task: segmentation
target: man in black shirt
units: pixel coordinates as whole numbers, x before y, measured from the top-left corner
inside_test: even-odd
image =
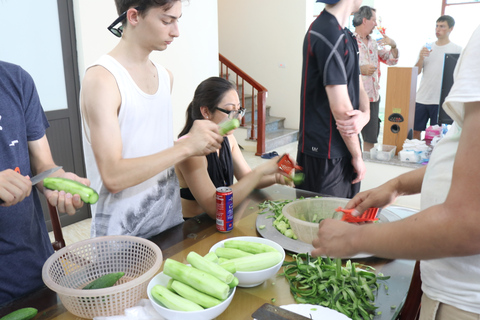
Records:
[[[350,14],[358,10],[362,0],[316,0],[326,3],[325,9],[311,25],[305,37],[303,49],[303,62],[301,96],[300,134],[298,148],[297,163],[304,168],[305,180],[298,188],[339,197],[352,198],[360,189],[360,182],[364,177],[366,170],[363,160],[359,134],[361,130],[369,120],[369,101],[360,78],[357,43],[350,31],[346,29]]]

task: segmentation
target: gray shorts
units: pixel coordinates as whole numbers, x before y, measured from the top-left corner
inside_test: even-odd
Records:
[[[380,99],[376,102],[370,102],[370,119],[368,123],[364,127],[361,132],[364,142],[374,143],[378,143],[378,137],[380,129],[381,120],[379,118],[379,109]]]

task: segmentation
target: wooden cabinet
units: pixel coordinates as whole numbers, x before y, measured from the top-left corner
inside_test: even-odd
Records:
[[[396,154],[402,150],[403,143],[407,138],[409,131],[413,129],[414,120],[417,79],[418,71],[417,67],[389,67],[387,73],[387,82],[385,106],[385,112],[383,140],[383,144],[396,146]]]

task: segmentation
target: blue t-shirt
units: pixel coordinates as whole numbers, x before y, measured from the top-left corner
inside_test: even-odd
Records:
[[[0,306],[8,302],[43,286],[41,274],[43,265],[47,258],[54,252],[47,231],[41,206],[36,188],[33,187],[32,193],[21,202],[13,206],[7,207],[0,206]],[[33,80],[29,74],[19,66],[0,61],[0,171],[8,169],[19,170],[22,175],[28,175],[32,177],[28,147],[28,141],[34,141],[43,137],[49,125],[41,105]]]

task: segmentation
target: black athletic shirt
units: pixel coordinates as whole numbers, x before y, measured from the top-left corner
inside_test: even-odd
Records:
[[[209,176],[216,188],[225,186],[229,186],[233,184],[233,163],[231,151],[229,141],[225,136],[218,154],[214,152],[206,156],[208,165],[207,169]],[[195,198],[191,192],[189,188],[180,188],[180,194],[181,198],[188,200],[195,200]]]
[[[299,138],[298,151],[315,157],[328,159],[345,157],[351,155],[336,127],[335,120],[331,112],[329,103],[325,88],[328,85],[347,85],[349,96],[354,109],[359,109],[359,79],[360,71],[359,66],[357,41],[349,30],[341,27],[335,17],[328,12],[324,10],[311,25],[304,38],[301,96],[300,133]]]

